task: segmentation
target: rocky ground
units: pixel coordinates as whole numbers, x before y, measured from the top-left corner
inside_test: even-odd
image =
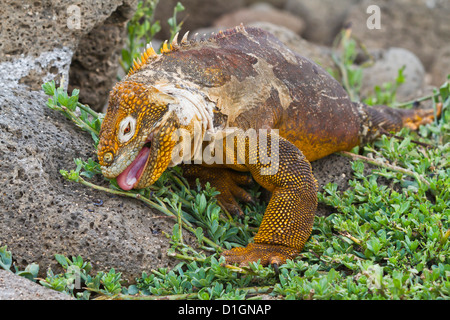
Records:
[[[74,168],[73,157],[95,158],[90,136],[76,129],[67,119],[45,107],[47,99],[40,88],[43,82],[53,79],[68,81],[70,90],[75,87],[80,88],[83,101],[100,110],[104,105],[109,91],[116,80],[118,65],[117,58],[124,42],[126,22],[132,17],[138,0],[82,1],[73,7],[73,1],[53,1],[33,2],[12,0],[0,5],[0,246],[7,245],[20,269],[33,262],[37,262],[43,275],[49,266],[56,270],[55,254],[80,255],[91,262],[95,270],[107,270],[113,267],[124,273],[125,279],[132,279],[144,270],[173,265],[177,262],[165,255],[168,244],[161,231],[172,232],[172,223],[138,202],[94,191],[64,180],[58,170]],[[377,57],[376,63],[365,72],[362,92],[369,92],[375,85],[394,80],[399,68],[405,65],[406,82],[397,98],[406,100],[420,96],[442,82],[450,71],[450,2],[446,0],[400,0],[396,1],[332,0],[274,0],[261,2],[253,0],[184,0],[185,11],[178,18],[184,20],[183,31],[207,33],[241,23],[262,27],[274,33],[293,50],[314,60],[325,67],[334,67],[330,55],[330,46],[335,36],[343,26],[351,23],[353,32]],[[346,187],[352,172],[348,159],[333,155],[313,163],[315,174],[321,186],[332,180],[342,187]],[[52,292],[25,285],[22,280],[0,270],[0,299],[56,298]],[[156,18],[162,21],[161,39],[167,37],[168,26],[163,23],[171,16],[176,0],[163,0],[157,8]],[[369,5],[376,3],[381,10],[381,29],[368,29],[366,23],[370,15],[366,11]],[[71,20],[70,10],[79,10],[81,17],[78,21]],[[320,214],[326,213],[326,208],[319,207]]]

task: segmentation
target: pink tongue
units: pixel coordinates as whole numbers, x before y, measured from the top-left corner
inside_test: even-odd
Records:
[[[119,186],[124,190],[128,190],[132,189],[139,179],[144,169],[151,149],[147,147],[143,147],[132,164],[125,169],[116,179]]]

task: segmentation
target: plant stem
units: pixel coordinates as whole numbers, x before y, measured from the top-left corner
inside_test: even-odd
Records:
[[[195,293],[179,294],[162,296],[148,295],[133,295],[119,294],[111,296],[101,296],[97,298],[94,299],[97,300],[177,300],[196,299],[198,298],[198,294],[196,291]]]
[[[424,178],[415,172],[411,171],[407,169],[396,166],[363,156],[359,155],[350,152],[344,151],[342,151],[337,153],[341,155],[352,159],[353,160],[361,160],[368,163],[378,166],[386,168],[391,170],[400,172],[404,174],[412,177],[427,185],[428,188],[430,188],[430,183]],[[430,190],[433,192],[432,188]]]
[[[361,245],[361,241],[358,239],[352,236],[350,233],[346,232],[340,232],[338,233],[345,237],[351,240],[357,244],[357,245]]]
[[[98,300],[181,300],[194,299],[198,299],[198,292],[193,292],[195,293],[178,294],[162,296],[146,295],[136,295],[118,294],[111,296],[101,296],[95,299]],[[239,288],[239,290],[246,291],[246,294],[260,294],[269,292],[273,290],[274,286],[265,286],[259,287],[253,286],[255,287],[249,287]]]
[[[179,236],[179,240],[182,244],[184,243],[182,231],[182,225],[183,227],[182,218],[182,212],[181,207],[182,203],[180,201],[178,205],[177,216],[178,230]]]
[[[426,96],[413,100],[406,102],[405,102],[398,104],[395,105],[396,108],[400,108],[416,103],[421,102],[435,98],[439,96],[440,94],[441,93],[437,92],[436,93]]]
[[[176,218],[178,218],[173,213],[166,208],[157,204],[154,202],[142,196],[141,194],[116,190],[111,189],[96,185],[79,177],[79,178],[78,182],[84,185],[92,188],[98,190],[106,192],[117,195],[129,197],[141,200],[153,208],[158,210],[169,216]]]
[[[402,137],[391,133],[387,131],[381,127],[380,128],[380,132],[385,135],[391,137],[393,137],[401,141],[403,141],[405,138]],[[416,140],[410,140],[411,142],[426,148],[436,148],[436,147],[430,144],[421,142]]]
[[[177,215],[172,212],[164,206],[158,204],[141,195],[141,194],[122,191],[112,189],[99,186],[87,181],[80,177],[76,181],[84,185],[92,188],[98,190],[106,192],[117,195],[129,197],[133,198],[138,199],[149,205],[151,207],[159,211],[160,211],[168,216],[178,219]],[[195,229],[193,228],[191,223],[182,218],[182,227],[191,232],[195,234]],[[215,243],[211,240],[203,236],[203,241],[204,241],[217,250],[223,251],[223,248]]]
[[[441,240],[440,239],[440,244],[439,249],[441,249],[447,241],[450,236],[450,227],[443,236]]]
[[[74,112],[70,110],[67,107],[63,106],[62,106],[58,108],[60,108],[62,113],[63,113],[71,119],[76,125],[82,129],[87,131],[93,134],[98,137],[99,136],[99,132],[88,125],[77,116]]]
[[[80,103],[78,101],[77,106],[78,107],[88,113],[96,119],[100,117],[99,116],[100,114],[93,110],[88,106]]]
[[[168,252],[167,255],[174,258],[182,260],[195,261],[204,263],[206,259],[204,258],[200,258],[191,256],[183,255],[178,253],[172,252]]]

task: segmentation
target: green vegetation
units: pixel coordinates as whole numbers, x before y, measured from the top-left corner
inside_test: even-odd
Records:
[[[13,268],[13,263],[12,256],[11,252],[7,250],[7,246],[6,245],[2,247],[0,247],[0,267],[6,270],[13,272],[18,275],[26,278],[33,281],[35,280],[38,274],[39,270],[39,265],[35,263],[28,265],[25,269],[25,270],[20,271],[14,264],[14,271],[11,270],[12,266]]]
[[[121,273],[113,269],[92,275],[91,264],[80,257],[54,256],[65,272],[58,274],[48,269],[45,279],[36,279],[38,266],[33,264],[20,272],[14,265],[14,271],[52,289],[65,292],[79,299],[258,299],[267,294],[282,299],[450,299],[450,168],[449,164],[450,142],[450,85],[448,81],[431,95],[416,101],[430,100],[434,107],[441,105],[443,115],[432,123],[422,126],[416,133],[405,128],[395,135],[383,135],[379,141],[343,154],[351,158],[353,171],[349,190],[339,190],[331,180],[319,194],[319,201],[330,207],[331,214],[325,217],[316,217],[312,234],[300,256],[275,270],[255,263],[245,267],[227,266],[220,254],[224,249],[244,245],[252,239],[261,221],[266,203],[259,202],[254,205],[242,204],[245,218],[232,217],[222,209],[215,197],[217,193],[211,186],[190,188],[177,167],[167,170],[155,184],[145,189],[126,192],[120,189],[113,178],[98,186],[91,182],[93,176],[101,174],[98,163],[92,159],[75,159],[75,169],[60,171],[65,178],[92,188],[142,201],[174,220],[173,233],[166,235],[171,245],[168,255],[180,261],[173,269],[163,268],[148,271],[136,276],[136,284],[130,285],[122,281]],[[78,102],[78,90],[74,90],[70,96],[52,81],[43,85],[44,92],[50,96],[47,106],[61,113],[93,137],[93,152],[98,141],[98,134],[103,115]],[[340,55],[335,51],[333,56],[339,70],[338,77],[353,98],[359,98],[362,66],[354,66],[357,43],[346,30],[337,44],[342,48]],[[374,95],[364,101],[369,104],[384,103],[392,106],[411,107],[416,102],[398,103],[395,95],[397,87],[407,80],[400,69],[398,76],[392,84],[383,84],[374,90]],[[151,19],[142,22],[142,15],[133,20],[132,24],[144,26],[129,33],[130,38],[157,29]],[[11,271],[12,256],[5,246],[0,248],[0,267]],[[183,238],[187,231],[198,239],[195,247],[188,246]],[[257,186],[249,191],[258,199],[261,190]],[[141,6],[138,15],[148,10]]]
[[[161,30],[160,21],[155,21],[154,16],[155,9],[158,4],[159,0],[146,0],[144,1],[139,1],[136,13],[127,25],[127,38],[126,47],[121,52],[120,64],[124,72],[127,73],[133,64],[134,60],[140,57],[142,52],[147,44],[149,44],[157,33]],[[181,12],[185,9],[179,1],[174,8],[172,17],[167,20],[170,28],[170,37],[168,40],[169,44],[174,37],[180,30],[183,22],[177,23],[177,13]]]

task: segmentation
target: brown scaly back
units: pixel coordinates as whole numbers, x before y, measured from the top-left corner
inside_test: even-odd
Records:
[[[145,51],[141,54],[140,58],[134,59],[133,64],[129,71],[127,75],[129,76],[133,74],[140,69],[151,60],[155,59],[160,56],[153,48],[151,43],[148,43]],[[167,39],[163,44],[161,50],[161,54],[165,54],[179,49],[178,38],[178,34],[177,32],[172,41],[169,45]],[[181,41],[181,44],[187,44],[187,38],[190,31],[186,32]]]
[[[129,76],[133,74],[149,61],[149,59],[155,58],[159,56],[158,55],[155,51],[150,43],[149,45],[148,43],[146,50],[142,53],[140,58],[137,58],[133,60],[133,64],[130,69],[128,73],[128,77]]]
[[[161,55],[157,53],[152,46],[151,41],[147,46],[145,50],[140,57],[133,60],[133,64],[130,69],[127,75],[129,76],[135,73],[148,63],[153,60],[164,54],[170,53],[178,50],[182,47],[184,47],[198,43],[196,38],[197,34],[194,35],[194,39],[189,41],[188,40],[189,31],[187,31],[182,38],[180,44],[178,41],[178,37],[179,33],[176,33],[171,43],[169,45],[167,40],[165,40],[160,51],[161,51]],[[240,26],[222,31],[221,29],[217,34],[212,33],[210,38],[206,39],[205,37],[199,40],[200,42],[209,41],[214,41],[221,38],[225,37],[237,32],[245,32],[245,28],[243,24],[240,24]]]

